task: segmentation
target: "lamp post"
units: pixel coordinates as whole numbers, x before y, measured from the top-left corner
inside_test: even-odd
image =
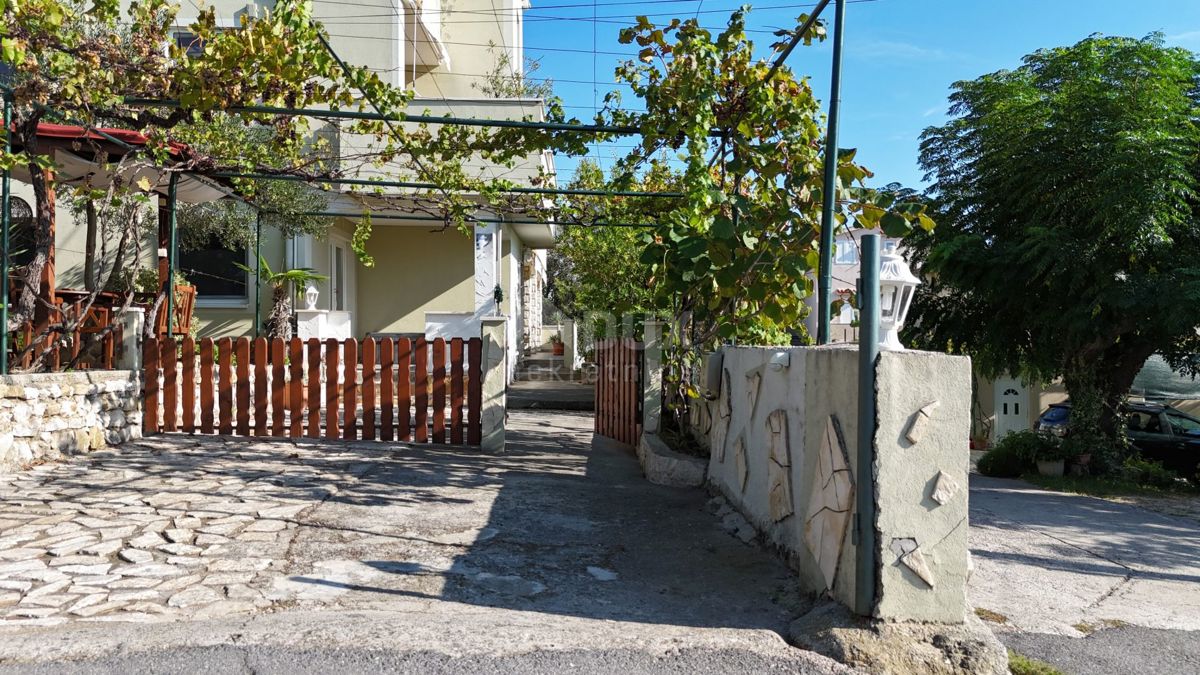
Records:
[[[880,292],[880,325],[881,333],[880,348],[889,351],[905,351],[898,337],[899,331],[904,325],[916,288],[922,282],[911,271],[907,263],[902,256],[893,251],[880,256],[879,282]]]

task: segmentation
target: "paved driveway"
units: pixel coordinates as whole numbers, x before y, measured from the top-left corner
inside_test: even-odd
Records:
[[[691,672],[781,668],[802,672],[837,672],[834,662],[788,647],[780,636],[800,608],[794,578],[773,554],[735,539],[721,529],[702,491],[660,488],[646,482],[625,449],[591,444],[591,417],[579,413],[512,413],[509,451],[500,456],[456,449],[375,444],[303,443],[164,436],[0,481],[0,663],[76,658],[78,670],[127,670],[151,666],[175,654],[181,666],[211,658],[230,659],[249,671],[275,663],[308,664],[312,671],[334,662],[339,648],[360,661],[382,653],[379,666],[428,670],[551,668],[576,661],[583,670],[677,667]]]
[[[1074,672],[1102,673],[1153,672],[1200,673],[1200,582],[1200,525],[1193,520],[1163,515],[1133,506],[1087,497],[1046,491],[1023,482],[971,475],[970,541],[975,569],[968,588],[972,604],[1004,620],[994,628],[1003,641],[1030,654],[1047,658]]]

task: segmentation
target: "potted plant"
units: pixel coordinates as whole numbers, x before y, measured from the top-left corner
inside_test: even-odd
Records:
[[[1058,437],[1043,435],[1042,442],[1035,455],[1036,464],[1039,474],[1045,476],[1064,476],[1066,460],[1072,456],[1070,449],[1065,446]]]
[[[552,352],[554,356],[562,356],[565,352],[565,347],[561,335],[558,333],[553,333],[550,339],[552,347]]]

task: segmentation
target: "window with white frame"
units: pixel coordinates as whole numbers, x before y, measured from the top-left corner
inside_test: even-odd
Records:
[[[838,239],[835,243],[835,252],[834,263],[841,265],[853,265],[858,263],[858,249],[856,243],[850,239]]]

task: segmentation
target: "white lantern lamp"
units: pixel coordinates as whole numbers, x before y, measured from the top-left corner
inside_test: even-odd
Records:
[[[319,292],[314,282],[308,281],[305,287],[304,296],[306,304],[306,310],[311,311],[316,311],[319,296]]]
[[[922,282],[912,272],[903,257],[894,251],[880,255],[880,328],[881,332],[880,349],[890,351],[904,351],[903,347],[897,334],[904,325],[916,288]]]

